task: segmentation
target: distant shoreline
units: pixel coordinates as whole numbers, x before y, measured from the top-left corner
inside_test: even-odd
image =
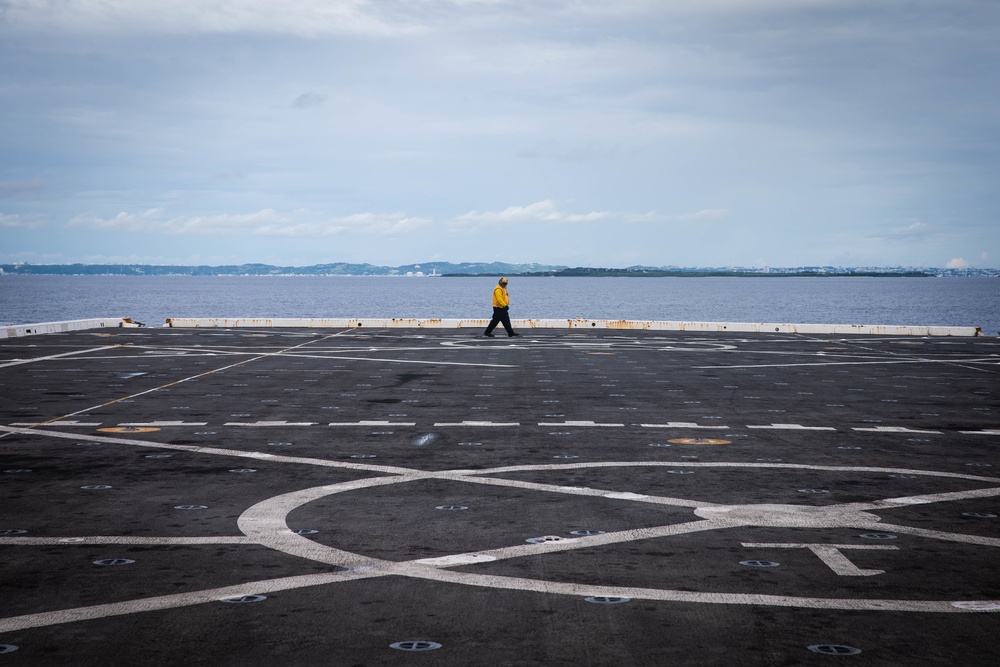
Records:
[[[634,278],[669,277],[698,278],[709,277],[738,277],[771,278],[806,277],[879,277],[902,278],[924,278],[937,277],[933,274],[919,271],[892,272],[784,272],[716,271],[699,271],[695,270],[671,271],[594,270],[582,271],[567,270],[555,272],[540,272],[509,274],[518,277],[625,277]],[[476,274],[443,274],[443,277],[476,277]]]
[[[0,264],[0,276],[50,275],[59,276],[148,276],[290,277],[294,276],[333,277],[482,277],[486,276],[551,277],[622,277],[635,278],[678,277],[687,278],[710,277],[772,278],[791,277],[882,277],[899,278],[953,277],[1000,277],[1000,269],[981,268],[887,267],[783,267],[762,269],[742,267],[664,267],[634,266],[625,268],[579,267],[494,262],[490,263],[465,263],[431,262],[393,267],[368,264],[335,263],[295,267],[252,264],[208,266],[201,265],[87,264]]]

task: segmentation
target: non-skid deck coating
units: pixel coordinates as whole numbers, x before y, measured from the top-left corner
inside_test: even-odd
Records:
[[[487,339],[467,330],[263,330],[104,329],[0,341],[0,667],[11,665],[993,665],[1000,645],[1000,340],[964,339],[537,330],[516,339]]]

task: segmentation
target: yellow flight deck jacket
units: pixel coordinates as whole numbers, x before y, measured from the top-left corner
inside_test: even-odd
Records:
[[[507,290],[501,286],[498,285],[493,292],[492,305],[496,308],[501,308],[509,306],[509,299]]]

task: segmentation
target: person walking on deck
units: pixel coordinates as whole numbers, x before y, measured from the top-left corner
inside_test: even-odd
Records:
[[[498,324],[502,324],[509,337],[515,337],[520,335],[513,331],[509,316],[509,296],[506,288],[508,281],[505,277],[501,277],[497,285],[494,289],[492,298],[493,316],[484,334],[487,337],[494,337],[492,332],[496,328]]]

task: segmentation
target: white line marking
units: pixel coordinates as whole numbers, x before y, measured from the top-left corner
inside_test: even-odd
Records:
[[[10,632],[32,628],[118,616],[141,612],[170,609],[217,601],[222,598],[235,597],[250,594],[259,594],[379,576],[381,572],[346,571],[332,573],[304,575],[259,581],[220,588],[120,602],[12,617],[0,620],[0,632]]]
[[[723,365],[692,367],[694,369],[755,369],[820,366],[909,364],[929,363],[934,364],[952,364],[972,370],[984,370],[976,367],[961,366],[966,363],[987,363],[996,364],[995,360],[985,359],[910,359],[906,360],[894,359],[876,359],[871,361],[827,362],[794,363],[780,364]]]
[[[747,425],[747,428],[752,429],[790,430],[830,431],[836,431],[836,428],[832,427],[809,427],[797,424],[777,423],[773,423],[769,425]]]
[[[945,541],[988,546],[1000,547],[1000,538],[993,538],[962,534],[953,533],[893,524],[879,523],[879,531],[912,535]]]
[[[884,574],[886,570],[859,568],[839,551],[843,549],[858,550],[898,550],[897,546],[885,545],[817,544],[775,543],[743,543],[742,546],[752,548],[806,548],[813,552],[822,562],[828,566],[837,574],[841,576],[871,576]]]
[[[984,429],[977,431],[959,431],[963,434],[988,435],[1000,435],[1000,429]]]
[[[208,422],[195,422],[173,421],[153,421],[151,422],[139,422],[119,423],[118,426],[125,427],[169,427],[192,426],[206,426]]]
[[[317,425],[315,422],[298,422],[276,421],[259,421],[255,422],[226,422],[224,426],[255,427],[274,427],[278,426],[299,427],[305,427]]]
[[[416,426],[415,422],[394,422],[374,420],[363,420],[356,422],[347,422],[329,423],[328,425],[333,427],[344,426]]]
[[[625,425],[621,423],[596,423],[592,421],[567,421],[563,422],[539,422],[537,426],[544,426],[548,427],[561,426],[586,427],[622,427]]]
[[[296,358],[310,358],[328,360],[338,360],[361,361],[386,363],[457,366],[468,367],[501,368],[519,368],[515,365],[505,364],[491,364],[464,362],[455,362],[435,360],[418,360],[396,359],[377,357],[359,357],[332,355],[276,353],[271,356],[284,356]],[[417,350],[425,352],[434,348],[413,348]],[[389,351],[399,352],[398,348],[384,348]],[[384,350],[376,348],[370,351],[376,352]]]
[[[509,423],[494,422],[488,421],[462,421],[464,422],[450,423],[434,423],[434,427],[459,427],[463,426],[482,427],[511,427],[520,426],[520,423],[513,422]]]
[[[889,433],[902,433],[925,434],[940,434],[940,431],[912,429],[904,427],[880,426],[878,427],[856,427],[851,430],[866,432]]]
[[[102,422],[81,422],[74,420],[56,420],[58,421],[47,422],[43,424],[46,426],[81,426],[94,427],[101,426]],[[37,422],[13,423],[9,426],[22,427],[29,427],[39,425]]]
[[[119,348],[122,345],[109,345],[79,350],[58,354],[42,357],[12,361],[0,364],[0,368],[4,368],[43,361],[96,352]]]
[[[205,544],[209,545],[226,544],[238,544],[242,545],[257,544],[247,536],[181,537],[148,537],[126,536],[83,536],[81,537],[5,537],[0,544],[13,546],[50,545],[84,545],[107,544],[134,545],[192,545]]]
[[[721,425],[701,425],[691,422],[667,422],[661,424],[643,423],[639,425],[644,428],[680,428],[721,430],[729,429],[729,426]]]

